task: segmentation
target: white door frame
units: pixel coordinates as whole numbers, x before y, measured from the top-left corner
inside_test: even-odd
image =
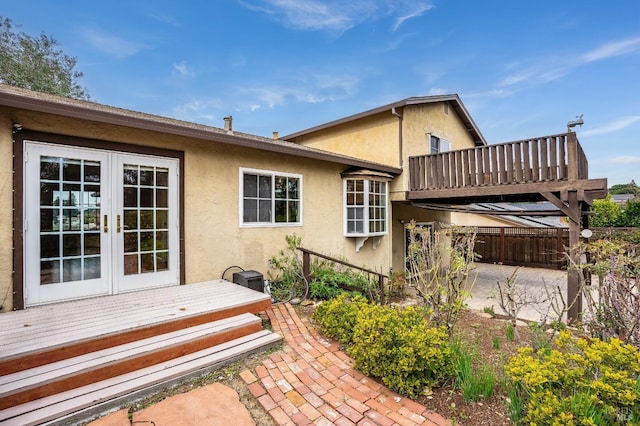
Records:
[[[164,158],[148,156],[137,154],[119,154],[116,161],[113,161],[114,175],[121,180],[125,164],[129,164],[151,166],[168,169],[168,197],[169,221],[167,227],[169,252],[168,269],[162,272],[142,273],[129,275],[125,273],[124,250],[124,238],[126,231],[124,213],[124,197],[122,189],[115,191],[115,203],[117,207],[113,212],[116,228],[119,223],[123,232],[116,231],[112,257],[115,261],[115,267],[114,292],[119,293],[164,286],[178,285],[180,281],[179,270],[179,196],[178,192],[179,166],[179,160],[172,158]],[[152,274],[152,281],[149,280]]]
[[[24,199],[23,203],[24,218],[24,259],[23,266],[25,306],[30,306],[80,298],[104,295],[153,287],[176,285],[180,283],[179,159],[138,154],[132,154],[88,148],[84,148],[24,140]],[[80,279],[75,281],[41,284],[40,185],[40,156],[92,161],[100,164],[100,188],[98,221],[100,229],[99,277],[94,279]],[[117,218],[123,221],[123,164],[135,164],[165,167],[169,170],[168,205],[168,237],[168,268],[160,272],[124,274],[124,233],[121,226],[118,230]],[[69,259],[63,257],[64,247],[60,241],[58,266]],[[65,233],[59,228],[58,236],[58,240],[65,240]],[[80,235],[80,240],[84,240],[83,229],[72,232]],[[76,218],[77,223],[83,223],[84,219]],[[62,222],[59,218],[57,227],[62,227]],[[61,194],[58,203],[63,203]],[[84,252],[78,257],[84,259]],[[150,188],[157,194],[157,189]]]

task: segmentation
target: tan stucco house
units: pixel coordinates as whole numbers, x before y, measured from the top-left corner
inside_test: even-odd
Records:
[[[405,224],[412,220],[422,223],[449,220],[449,213],[414,207],[408,200],[408,156],[486,145],[485,140],[457,95],[410,98],[277,139],[236,132],[229,118],[223,129],[0,85],[0,216],[0,302],[3,311],[87,297],[109,295],[161,286],[176,286],[219,278],[224,270],[233,264],[267,273],[268,259],[284,246],[286,234],[299,234],[305,247],[385,273],[404,268]]]
[[[409,157],[486,146],[486,141],[457,94],[438,96],[413,97],[321,125],[283,137],[283,139],[308,147],[325,150],[368,160],[396,167],[403,172],[389,183],[389,232],[388,237],[390,263],[395,271],[404,270],[407,239],[406,226],[413,220],[419,225],[429,226],[437,222],[444,223],[452,222],[452,214],[444,211],[423,208],[409,199]],[[354,242],[366,248],[368,243],[362,238],[356,238]],[[371,249],[378,243],[378,238],[371,238]]]

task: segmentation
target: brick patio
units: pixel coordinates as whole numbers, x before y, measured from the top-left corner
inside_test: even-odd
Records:
[[[273,354],[253,371],[245,370],[241,375],[249,389],[278,425],[319,425],[379,425],[383,426],[400,425],[421,425],[438,426],[451,425],[443,417],[427,409],[422,405],[395,393],[352,368],[353,362],[341,349],[337,342],[326,340],[311,327],[307,327],[308,319],[299,317],[290,304],[281,304],[270,307],[268,314],[274,331],[284,337],[283,350]]]

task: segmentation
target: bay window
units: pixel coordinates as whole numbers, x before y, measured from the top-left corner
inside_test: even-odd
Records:
[[[344,184],[344,215],[345,219],[344,228],[345,235],[357,237],[383,235],[387,234],[387,228],[388,208],[387,206],[388,190],[386,181],[358,178],[347,178],[343,180]]]

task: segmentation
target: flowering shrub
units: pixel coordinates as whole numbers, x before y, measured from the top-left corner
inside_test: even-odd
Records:
[[[516,419],[528,424],[593,425],[639,424],[640,420],[640,350],[615,338],[607,342],[594,338],[573,340],[568,331],[562,331],[556,341],[556,349],[544,348],[536,352],[530,347],[520,349],[519,354],[511,359],[505,367],[505,371],[512,382],[511,402],[512,406],[522,406],[523,413],[513,413]]]

